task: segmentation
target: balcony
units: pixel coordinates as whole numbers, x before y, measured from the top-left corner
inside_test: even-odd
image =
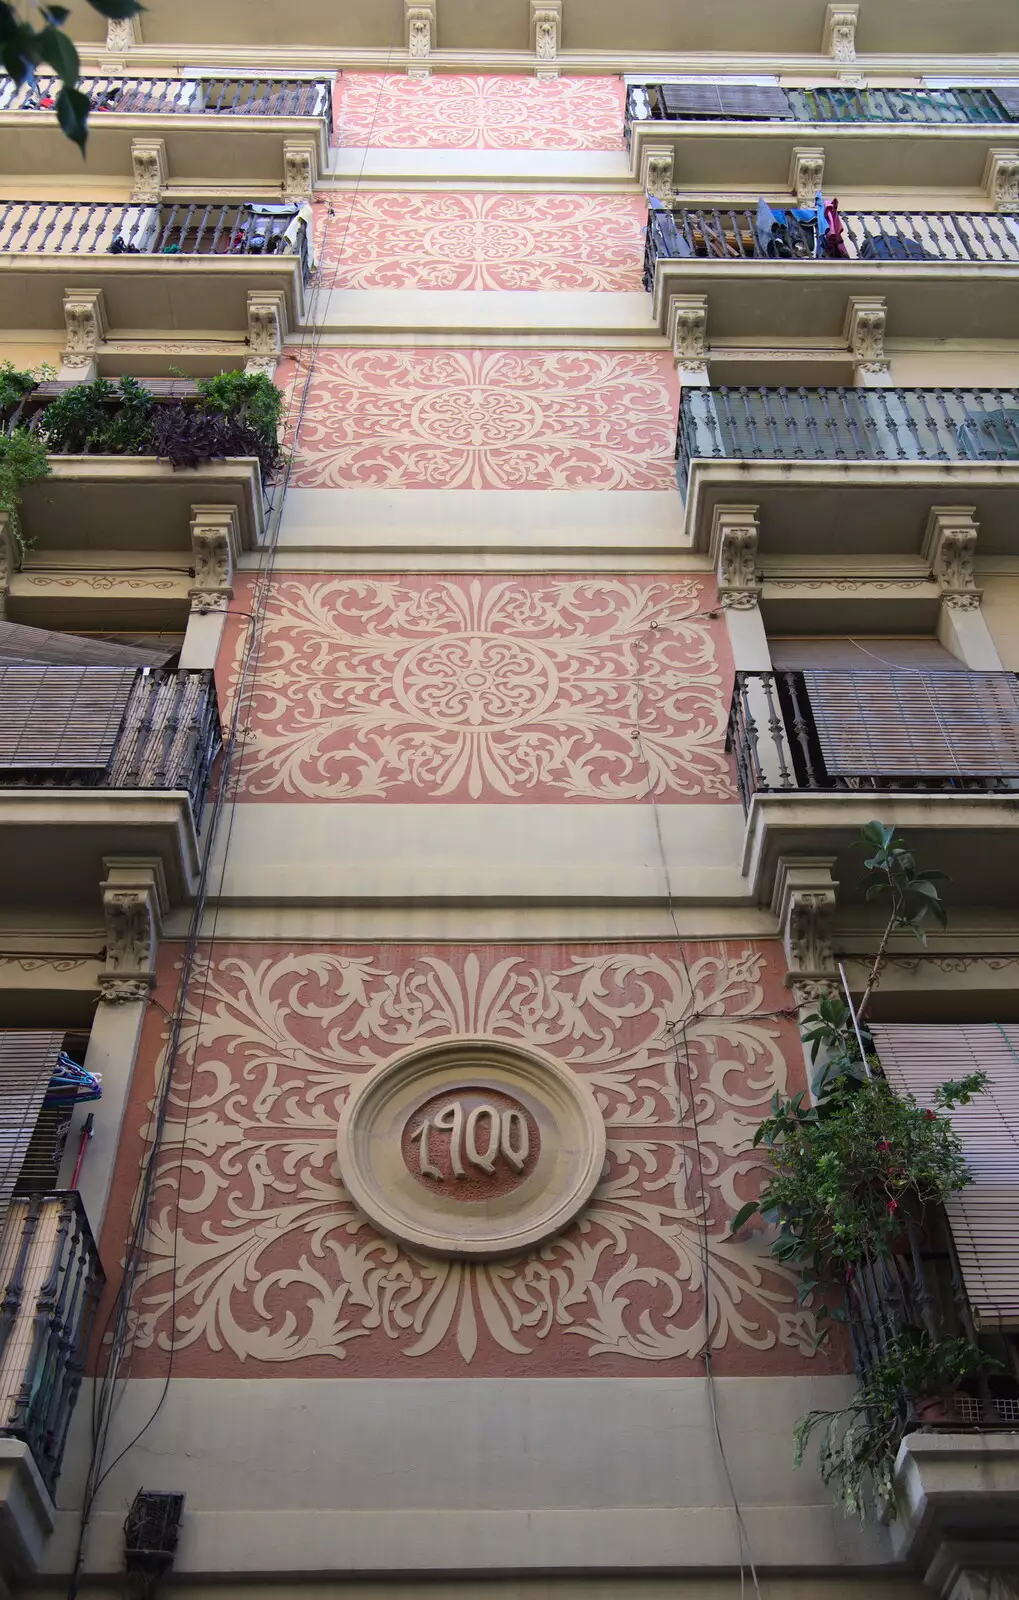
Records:
[[[919,555],[931,505],[976,505],[983,554],[1019,554],[1016,513],[1019,488],[1019,391],[992,389],[848,388],[844,389],[687,388],[681,398],[677,445],[678,483],[686,503],[686,533],[693,548],[708,549],[715,505],[752,502],[761,508],[763,554]]]
[[[171,905],[187,900],[198,878],[198,835],[222,734],[212,673],[111,667],[0,666],[0,821],[6,836],[5,900],[8,904],[42,906],[93,905],[105,856],[160,857]]]
[[[834,857],[841,903],[853,904],[861,869],[854,848],[860,827],[879,813],[882,821],[900,827],[920,857],[935,861],[951,877],[945,900],[951,905],[1008,906],[1019,892],[1019,681],[1014,674],[890,667],[868,671],[833,669],[737,673],[727,738],[747,819],[743,868],[759,901],[770,901],[780,855]]]
[[[288,140],[316,146],[316,170],[324,170],[332,129],[332,83],[282,78],[234,79],[87,77],[79,85],[93,103],[88,149],[89,172],[98,177],[128,178],[132,170],[131,140],[158,136],[164,141],[169,182],[197,186],[244,182],[254,191],[278,196],[284,173],[283,145]],[[52,80],[41,78],[36,89],[0,78],[0,175],[58,177],[77,172],[78,153],[61,134],[52,105],[60,86]]]
[[[64,291],[76,287],[102,288],[112,338],[120,329],[135,337],[141,328],[151,337],[172,333],[206,337],[248,334],[247,292],[283,292],[288,322],[294,326],[304,314],[304,292],[312,267],[307,208],[294,203],[233,202],[228,204],[179,203],[162,205],[86,204],[19,202],[0,207],[0,328],[65,331]]]
[[[843,345],[848,296],[883,298],[895,337],[934,340],[949,338],[993,339],[1019,337],[1019,218],[991,213],[879,212],[833,213],[841,232],[838,255],[826,254],[826,243],[836,237],[831,228],[821,237],[814,211],[775,209],[762,202],[758,208],[705,208],[651,211],[648,221],[644,281],[653,292],[653,313],[663,333],[668,330],[670,301],[676,296],[707,295],[711,340],[745,345],[764,335],[777,342]]]
[[[720,82],[697,84],[648,84],[629,87],[625,123],[633,175],[639,179],[648,147],[672,151],[676,189],[756,189],[766,193],[786,189],[793,148],[806,142],[825,148],[825,185],[833,192],[872,188],[923,188],[982,189],[988,153],[992,148],[1012,147],[1019,128],[1019,90],[971,88],[902,90],[830,88],[784,89],[777,86],[744,86]]]
[[[70,1419],[80,1387],[89,1340],[105,1275],[78,1194],[69,1191],[16,1197],[10,1202],[0,1228],[0,1437],[0,1569],[7,1580],[26,1577],[38,1569],[41,1548],[53,1525],[52,1497],[59,1474]]]

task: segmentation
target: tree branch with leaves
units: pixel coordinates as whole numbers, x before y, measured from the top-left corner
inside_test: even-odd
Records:
[[[62,5],[38,4],[31,0],[29,15],[23,15],[7,0],[0,0],[0,64],[18,86],[37,83],[37,68],[48,67],[60,81],[61,87],[54,105],[59,124],[65,135],[85,153],[91,104],[88,96],[79,89],[80,63],[77,48],[63,28],[71,12]],[[145,10],[136,0],[86,0],[92,9],[109,21],[127,20]]]

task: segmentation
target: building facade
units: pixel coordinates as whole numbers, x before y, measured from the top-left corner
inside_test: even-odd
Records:
[[[122,1594],[125,1579],[195,1595],[532,1597],[1013,1600],[1019,1593],[1019,1161],[1019,812],[1019,14],[1002,2],[639,0],[388,0],[284,9],[154,0],[138,23],[72,14],[93,109],[85,166],[57,128],[44,83],[0,94],[0,398],[17,488],[3,499],[0,778],[5,866],[0,904],[0,1575],[10,1595]],[[862,992],[882,927],[860,892],[859,828],[877,818],[946,874],[947,930],[892,944],[870,1014],[890,1082],[919,1096],[969,1064],[991,1073],[991,1099],[961,1130],[977,1180],[910,1282],[930,1316],[929,1271],[996,1361],[996,1381],[902,1443],[893,1516],[849,1519],[791,1441],[796,1417],[852,1398],[853,1330],[819,1341],[818,1302],[770,1252],[766,1227],[729,1228],[762,1176],[751,1138],[774,1098],[809,1088],[800,1024],[824,996]],[[226,372],[276,385],[282,454],[258,383],[208,386]]]

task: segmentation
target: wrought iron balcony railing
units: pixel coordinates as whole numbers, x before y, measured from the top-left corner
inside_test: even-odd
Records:
[[[745,810],[757,794],[826,791],[995,792],[1019,790],[1019,679],[1012,673],[910,668],[894,663],[875,665],[872,670],[827,669],[736,673],[727,737]]]
[[[699,457],[713,460],[1019,462],[1019,390],[898,388],[690,388],[684,389],[681,400],[677,444],[677,473],[680,490],[685,493],[691,462]]]
[[[332,130],[332,86],[329,81],[276,78],[248,79],[214,79],[85,77],[79,82],[79,90],[89,96],[94,112],[113,112],[134,115],[233,115],[292,118],[321,116]],[[0,78],[0,111],[50,111],[61,86],[55,79],[42,77],[32,84],[17,85],[9,77]]]
[[[46,253],[85,255],[123,254],[144,256],[191,255],[211,256],[298,255],[306,283],[310,268],[306,217],[298,204],[235,203],[219,205],[188,203],[169,205],[82,204],[13,202],[0,207],[0,253],[8,255]]]
[[[212,672],[182,671],[108,667],[11,666],[0,667],[0,787],[134,789],[188,792],[196,827],[200,823],[214,761],[221,745],[221,728]]]
[[[999,124],[1019,120],[1019,94],[1015,90],[962,87],[947,89],[862,89],[831,87],[785,89],[778,87],[731,84],[721,79],[695,84],[650,83],[630,86],[627,96],[626,125],[628,139],[635,123],[647,121],[767,121],[809,123],[873,123],[946,125]]]
[[[59,1474],[69,1423],[80,1385],[97,1303],[105,1280],[96,1247],[77,1192],[30,1195],[13,1199],[0,1226],[0,1433],[27,1443],[43,1480],[52,1493]]]
[[[645,247],[644,284],[650,290],[658,259],[707,260],[829,260],[921,262],[1019,263],[1019,217],[990,213],[876,212],[840,213],[843,251],[833,257],[816,251],[816,225],[810,221],[777,238],[763,225],[755,208],[699,207],[670,210],[654,209],[649,213]]]

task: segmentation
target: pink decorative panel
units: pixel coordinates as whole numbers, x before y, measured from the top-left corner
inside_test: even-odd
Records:
[[[750,1139],[773,1094],[802,1086],[802,1056],[788,1010],[781,947],[673,943],[654,946],[415,947],[218,945],[211,965],[194,978],[192,1008],[156,1176],[148,1254],[137,1286],[134,1377],[163,1375],[172,1336],[175,1376],[588,1375],[703,1373],[702,1351],[709,1344],[719,1373],[784,1373],[831,1368],[833,1357],[815,1355],[813,1310],[796,1305],[796,1277],[772,1262],[759,1231],[732,1241],[728,1221],[758,1180]],[[377,1062],[406,1047],[480,1033],[551,1053],[586,1079],[604,1115],[609,1149],[603,1179],[583,1214],[567,1231],[521,1258],[468,1264],[404,1250],[376,1232],[353,1207],[341,1185],[336,1158],[336,1121],[349,1090]],[[166,1020],[153,1008],[127,1117],[103,1259],[116,1272],[144,1140]],[[162,946],[160,1001],[173,1009],[179,947]]]
[[[541,82],[533,77],[436,75],[420,80],[398,74],[351,74],[341,78],[335,98],[334,142],[343,146],[436,149],[472,149],[581,151],[622,149],[624,89],[620,78],[564,78]]]
[[[665,354],[518,349],[330,349],[317,353],[290,483],[298,487],[674,490],[674,455],[677,397],[672,360]]]
[[[716,601],[712,578],[641,579],[518,577],[339,578],[295,575],[276,579],[268,609],[243,764],[245,799],[565,803],[658,801],[710,803],[737,799],[724,741],[732,669],[723,622],[706,615]]]
[[[646,208],[640,199],[614,196],[427,192],[422,194],[369,191],[355,198],[338,194],[330,199],[333,215],[327,219],[323,204],[316,205],[322,280],[331,289],[634,291],[641,290]]]

